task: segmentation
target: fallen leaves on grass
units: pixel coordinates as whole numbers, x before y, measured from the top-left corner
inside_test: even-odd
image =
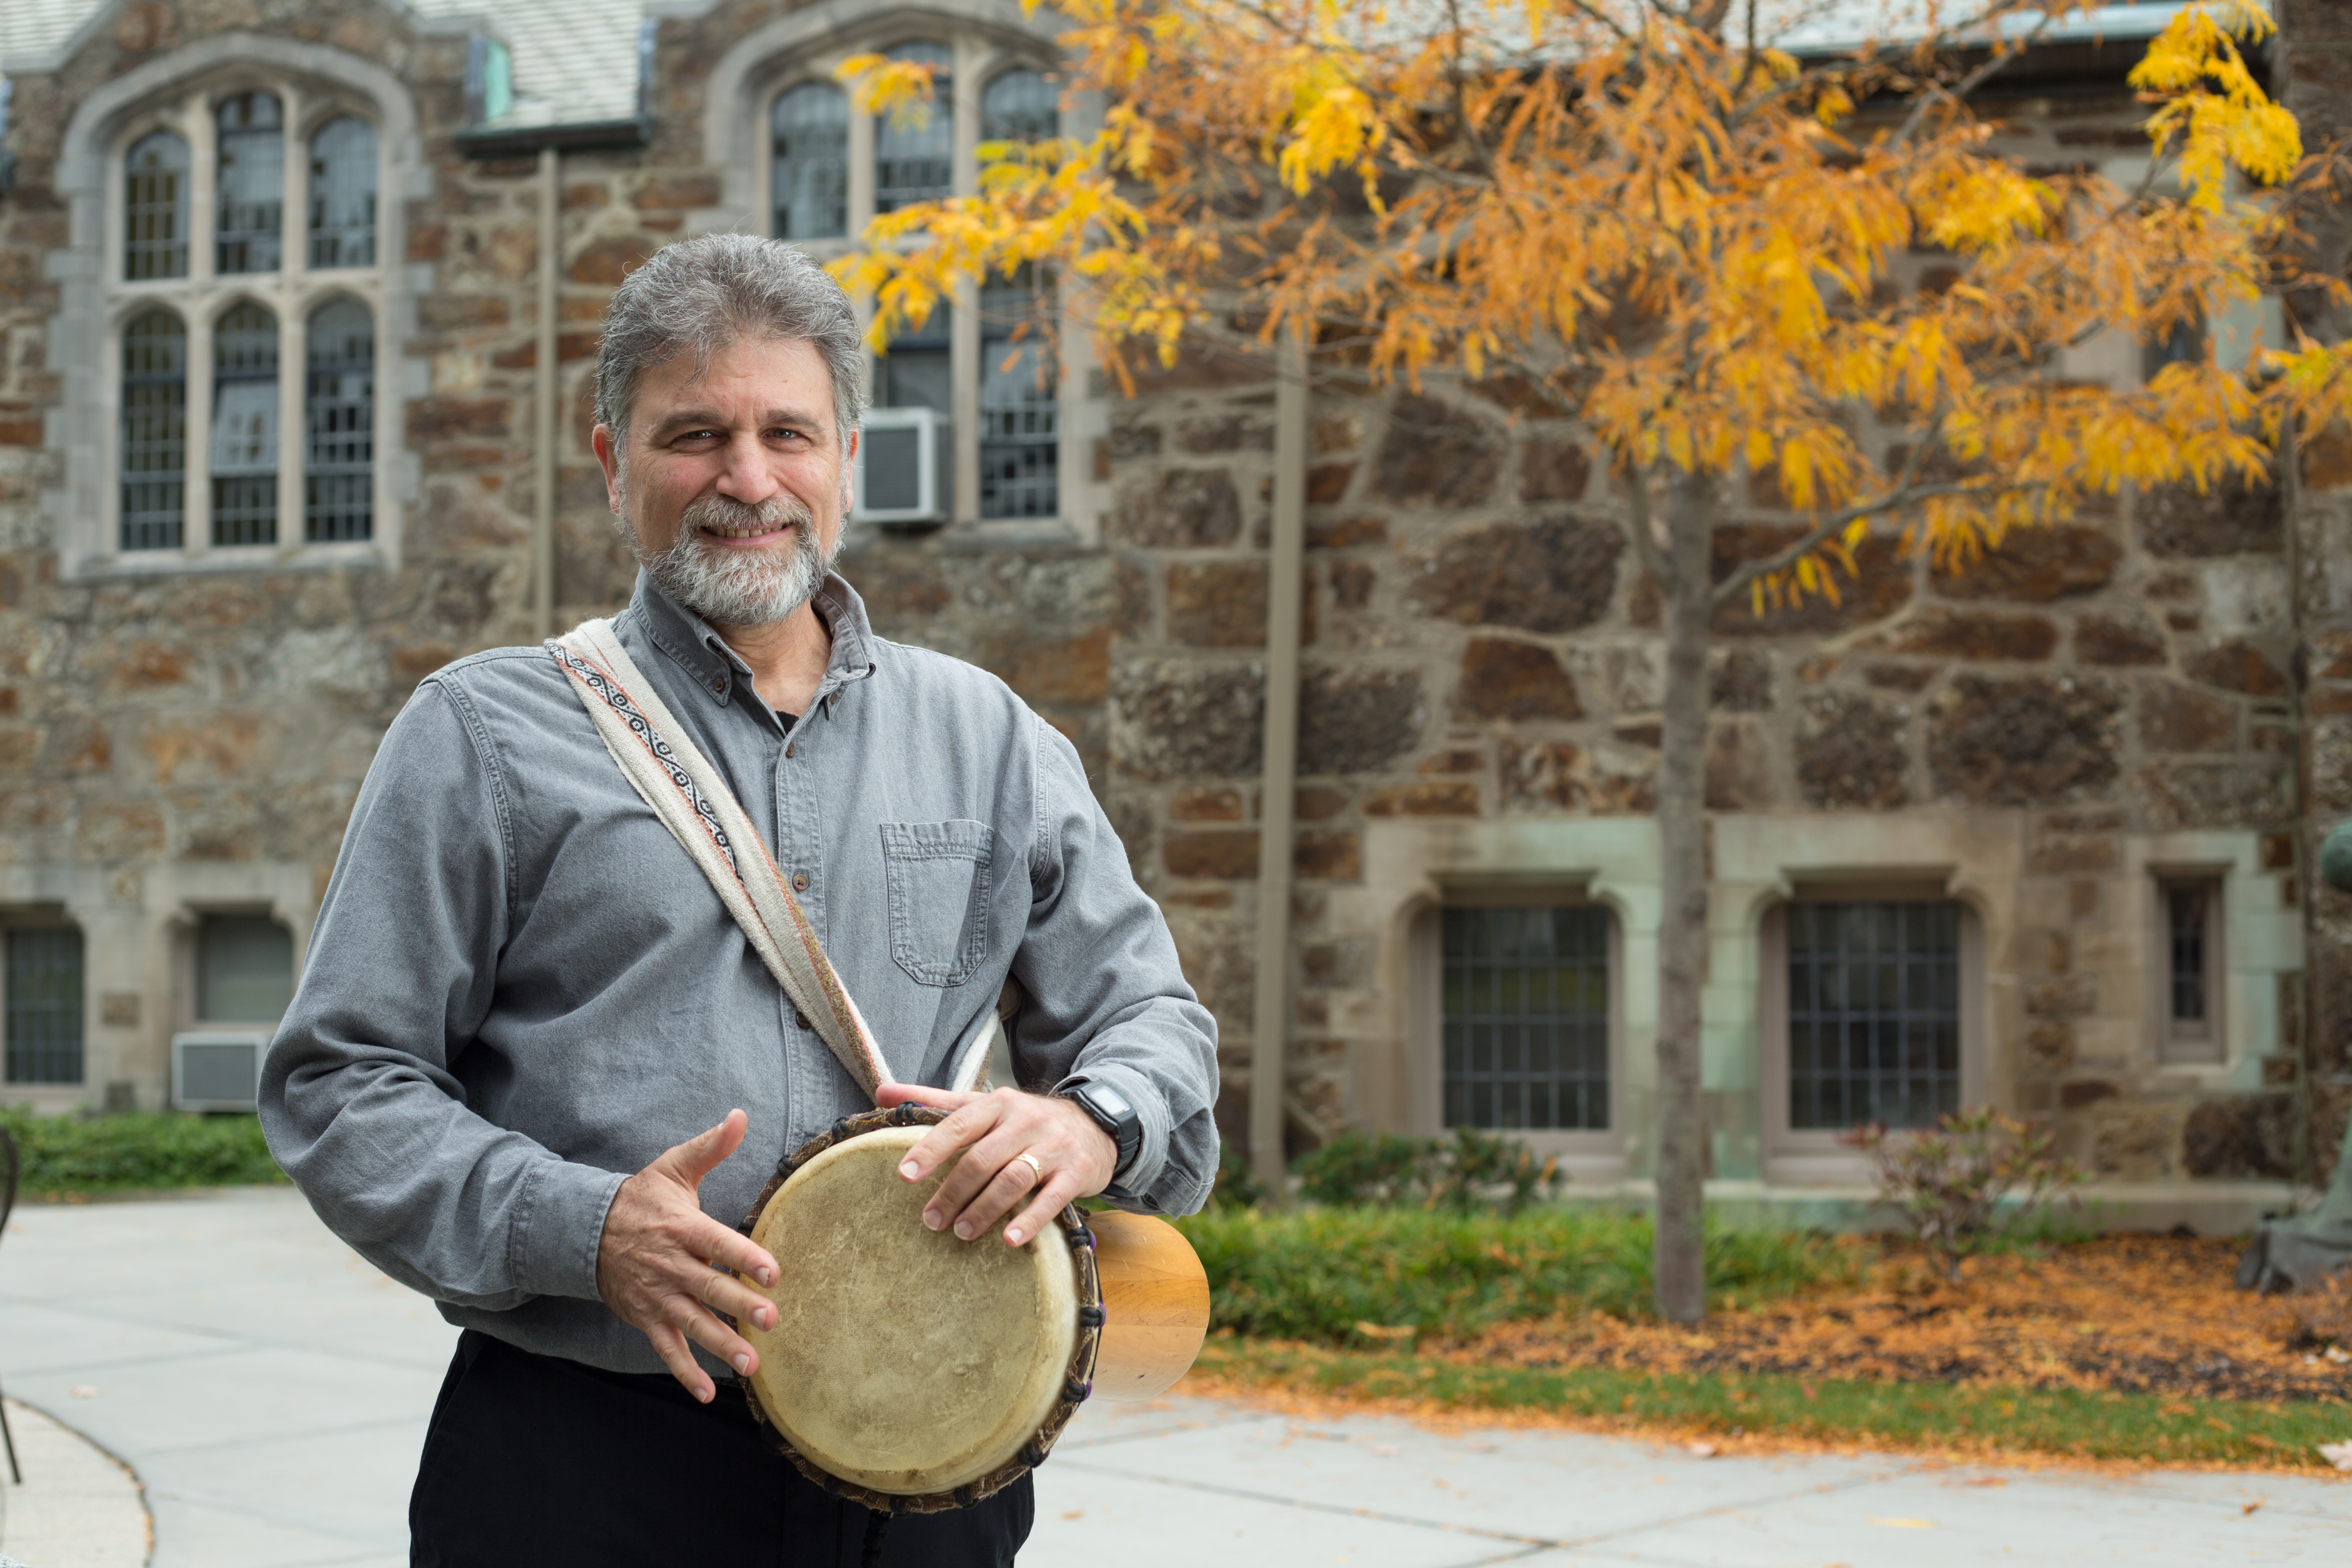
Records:
[[[1891,1245],[1860,1287],[1742,1311],[1717,1312],[1696,1329],[1598,1314],[1497,1325],[1470,1342],[1443,1347],[1439,1353],[1503,1365],[1556,1369],[1582,1366],[1673,1373],[1744,1373],[1889,1382],[2023,1385],[2253,1401],[2339,1399],[2352,1395],[2352,1366],[2313,1349],[2313,1304],[2296,1298],[2254,1298],[2233,1289],[2234,1243],[2183,1237],[2118,1236],[2053,1249],[2043,1256],[2009,1255],[1978,1258],[1957,1285],[1913,1250]]]

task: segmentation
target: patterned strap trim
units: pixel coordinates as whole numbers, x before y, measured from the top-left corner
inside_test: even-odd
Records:
[[[565,647],[553,638],[543,644],[574,682],[606,703],[628,727],[688,802],[730,869],[741,876],[735,852],[712,807],[678,759],[673,747],[647,721],[624,689],[603,668]]]

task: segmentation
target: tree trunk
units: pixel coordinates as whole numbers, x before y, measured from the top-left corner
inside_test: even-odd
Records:
[[[1701,994],[1706,966],[1707,864],[1705,772],[1708,701],[1706,659],[1711,605],[1710,563],[1716,500],[1712,479],[1676,473],[1664,499],[1670,582],[1663,585],[1665,663],[1657,805],[1662,883],[1658,1027],[1656,1052],[1658,1125],[1654,1279],[1655,1308],[1670,1322],[1697,1322],[1706,1312],[1703,1218],[1706,1131],[1701,1100]]]

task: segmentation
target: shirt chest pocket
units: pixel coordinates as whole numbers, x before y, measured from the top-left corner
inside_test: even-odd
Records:
[[[989,951],[989,911],[994,834],[988,824],[961,819],[932,823],[885,823],[879,826],[886,866],[891,957],[917,984],[943,987],[964,984],[979,967]]]

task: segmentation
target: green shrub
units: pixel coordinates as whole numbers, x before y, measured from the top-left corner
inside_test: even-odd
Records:
[[[1429,1336],[1464,1338],[1500,1322],[1587,1309],[1637,1318],[1650,1313],[1652,1225],[1647,1217],[1612,1210],[1543,1207],[1515,1215],[1393,1207],[1328,1207],[1287,1213],[1220,1206],[1179,1223],[1202,1258],[1212,1288],[1213,1325],[1252,1335],[1342,1345]],[[1832,1240],[1797,1233],[1741,1231],[1711,1233],[1706,1242],[1706,1271],[1717,1296],[1749,1302],[1854,1276],[1853,1253]]]
[[[16,1141],[23,1163],[22,1185],[26,1192],[93,1192],[277,1183],[286,1180],[268,1152],[257,1117],[137,1112],[89,1118],[36,1116],[23,1110],[0,1110],[0,1122]]]
[[[1517,1214],[1538,1196],[1557,1194],[1563,1179],[1554,1161],[1539,1161],[1516,1141],[1463,1127],[1447,1139],[1413,1139],[1385,1133],[1370,1136],[1356,1131],[1345,1131],[1294,1163],[1306,1197],[1328,1205],[1390,1205],[1470,1210],[1497,1205]]]

